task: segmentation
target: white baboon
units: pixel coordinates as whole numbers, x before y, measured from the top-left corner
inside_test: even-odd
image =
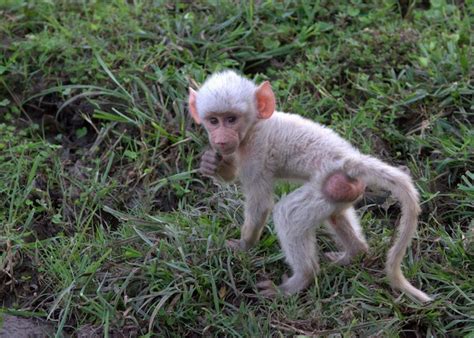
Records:
[[[402,259],[416,230],[418,215],[420,211],[418,194],[408,174],[373,157],[362,154],[349,143],[328,128],[300,116],[276,111],[275,97],[268,80],[258,86],[251,81],[230,70],[211,75],[198,91],[189,88],[189,106],[191,115],[197,124],[203,124],[208,134],[212,149],[205,152],[201,161],[201,171],[204,175],[215,176],[229,182],[238,176],[245,195],[245,219],[241,232],[241,238],[228,241],[228,245],[236,249],[248,249],[258,241],[267,218],[273,207],[273,187],[276,179],[300,180],[302,186],[281,199],[274,207],[273,218],[280,243],[293,274],[276,289],[269,280],[258,284],[262,294],[270,296],[281,290],[284,294],[293,294],[307,287],[319,271],[315,232],[316,225],[324,223],[330,226],[344,248],[341,252],[327,253],[328,258],[338,263],[347,264],[356,254],[367,251],[368,247],[353,206],[355,201],[363,194],[366,185],[388,189],[401,204],[401,218],[397,237],[387,256],[386,271],[392,287],[408,293],[421,301],[431,301],[430,297],[412,285],[404,276],[401,270]]]

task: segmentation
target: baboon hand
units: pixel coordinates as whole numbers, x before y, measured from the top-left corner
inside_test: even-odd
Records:
[[[213,150],[211,149],[209,150],[208,150],[202,155],[200,165],[200,172],[205,176],[215,176],[219,164],[222,160],[222,156]]]

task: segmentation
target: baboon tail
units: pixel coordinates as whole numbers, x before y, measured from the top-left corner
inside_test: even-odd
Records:
[[[419,202],[419,195],[413,184],[410,176],[401,170],[391,166],[373,157],[362,155],[362,158],[351,159],[346,162],[345,170],[349,176],[361,178],[368,186],[377,186],[389,190],[401,205],[401,217],[397,236],[387,255],[386,272],[392,287],[405,292],[413,296],[422,302],[427,302],[433,300],[427,294],[413,286],[404,276],[401,269],[401,262],[412,239],[416,231],[420,211]]]

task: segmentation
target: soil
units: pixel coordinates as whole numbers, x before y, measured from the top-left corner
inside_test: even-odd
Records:
[[[47,337],[54,336],[55,332],[54,325],[47,322],[43,320],[35,318],[28,318],[9,315],[0,315],[0,338],[25,337]]]

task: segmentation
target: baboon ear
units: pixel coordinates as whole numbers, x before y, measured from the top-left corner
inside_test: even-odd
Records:
[[[190,87],[189,88],[189,92],[188,103],[191,116],[198,125],[201,124],[201,120],[198,113],[196,105],[197,92]]]
[[[267,119],[271,117],[276,107],[276,103],[275,96],[272,90],[270,83],[267,81],[265,81],[257,88],[256,93],[257,106],[258,114],[258,118],[263,119]]]

